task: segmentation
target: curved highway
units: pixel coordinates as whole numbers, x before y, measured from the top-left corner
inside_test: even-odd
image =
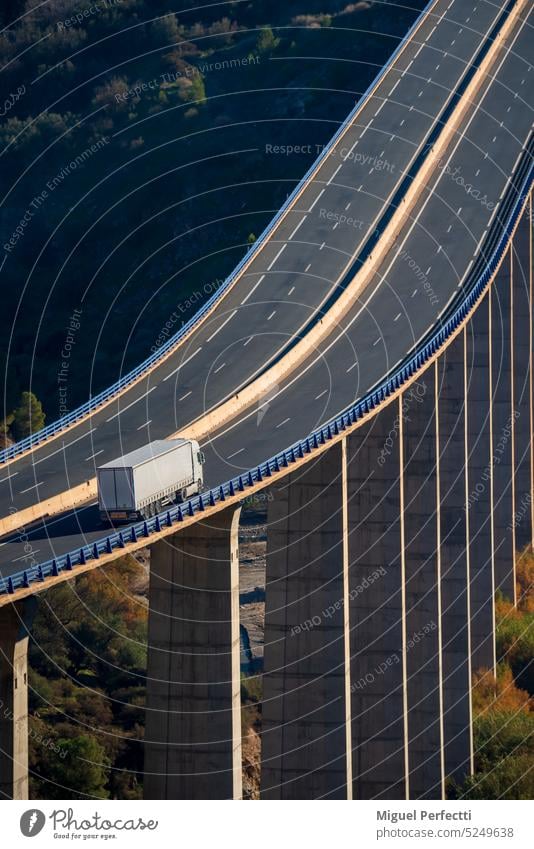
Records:
[[[188,424],[236,393],[292,345],[325,303],[342,289],[344,280],[352,277],[367,255],[364,250],[410,171],[410,165],[422,155],[432,133],[441,130],[440,115],[455,102],[455,93],[485,45],[484,41],[513,3],[466,2],[462,0],[437,0],[369,100],[364,103],[341,138],[258,255],[209,318],[166,360],[113,402],[62,435],[8,465],[0,473],[0,517],[36,504],[94,477],[95,466],[158,438],[164,438],[179,429],[187,432]],[[234,340],[246,334],[243,353],[235,357]]]

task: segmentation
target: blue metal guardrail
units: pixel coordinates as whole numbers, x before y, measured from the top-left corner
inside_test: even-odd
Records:
[[[178,526],[187,518],[202,512],[209,506],[213,506],[252,487],[322,446],[367,414],[418,372],[439,349],[473,309],[489,283],[506,249],[515,224],[534,182],[534,159],[530,158],[530,163],[499,239],[489,261],[461,304],[454,309],[444,324],[390,376],[358,402],[339,416],[300,441],[251,470],[193,498],[183,505],[176,506],[146,521],[138,523],[59,557],[0,579],[0,594],[13,593],[17,590],[85,564],[91,560],[97,561],[102,555],[125,547],[127,543],[146,538],[166,527]]]
[[[139,365],[112,385],[93,397],[76,409],[20,441],[0,451],[0,464],[4,463],[27,450],[66,429],[111,399],[149,370],[182,340],[198,324],[230,287],[246,263],[256,255],[270,236],[285,212],[314,172],[328,156],[341,135],[353,119],[370,93],[380,82],[394,63],[402,49],[422,20],[439,0],[430,0],[399,44],[386,65],[380,71],[360,98],[353,109],[270,222],[250,249],[227,278],[191,319],[150,356]]]

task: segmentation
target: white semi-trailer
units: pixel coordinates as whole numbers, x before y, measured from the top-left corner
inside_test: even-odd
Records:
[[[204,454],[200,450],[198,441],[183,439],[157,440],[105,464],[97,469],[98,500],[101,520],[128,521],[149,518],[164,509],[164,505],[170,502],[180,502],[202,490]]]

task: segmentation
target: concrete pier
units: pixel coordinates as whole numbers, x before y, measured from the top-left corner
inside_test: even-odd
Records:
[[[514,429],[514,522],[516,554],[522,551],[527,545],[532,547],[533,536],[532,515],[532,471],[531,440],[534,427],[533,416],[532,367],[532,280],[533,268],[532,245],[532,216],[529,204],[524,214],[513,239],[511,258],[512,266],[512,306],[513,362],[512,407],[517,412]]]
[[[465,363],[467,340],[464,330],[449,346],[437,363],[437,387],[436,407],[438,442],[438,499],[439,503],[438,552],[440,563],[441,621],[441,673],[442,677],[444,773],[460,783],[473,769],[473,751],[471,709],[471,642],[469,560],[466,501],[468,484],[466,454],[466,398]]]
[[[31,598],[2,608],[0,612],[0,799],[28,800],[29,794],[28,767],[28,678],[27,658],[29,637],[28,630],[34,611],[35,599]]]
[[[337,444],[318,458],[289,476],[280,487],[273,487],[274,500],[269,503],[268,516],[264,674],[263,679],[261,795],[265,799],[348,799],[352,792],[347,605],[348,584],[345,524],[344,444]]]
[[[151,799],[241,799],[241,732],[240,709],[238,541],[239,509],[229,508],[207,522],[198,523],[155,544],[151,550],[150,594],[144,798]]]
[[[439,511],[438,494],[436,395],[436,368],[432,364],[411,388],[418,394],[418,402],[403,410],[402,419],[403,460],[401,468],[403,495],[402,516],[405,583],[407,724],[409,799],[442,799],[444,780],[441,672],[441,634],[440,563],[438,552]]]
[[[493,548],[496,592],[500,590],[510,601],[515,602],[515,530],[513,526],[513,518],[515,510],[513,473],[514,435],[517,412],[513,407],[513,379],[512,286],[512,253],[509,249],[490,291],[491,309],[492,410],[492,492]]]
[[[482,668],[494,669],[496,664],[495,649],[494,582],[492,504],[492,406],[491,402],[492,382],[490,339],[491,323],[491,303],[488,293],[479,305],[473,317],[466,325],[466,380],[467,490],[467,520],[471,623],[471,665],[473,673]]]

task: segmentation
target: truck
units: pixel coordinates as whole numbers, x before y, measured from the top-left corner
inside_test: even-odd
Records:
[[[97,486],[100,517],[103,522],[115,521],[124,522],[150,518],[160,512],[170,503],[179,503],[202,491],[204,455],[196,441],[189,439],[174,439],[170,440],[155,440],[129,453],[108,462],[97,468]]]

